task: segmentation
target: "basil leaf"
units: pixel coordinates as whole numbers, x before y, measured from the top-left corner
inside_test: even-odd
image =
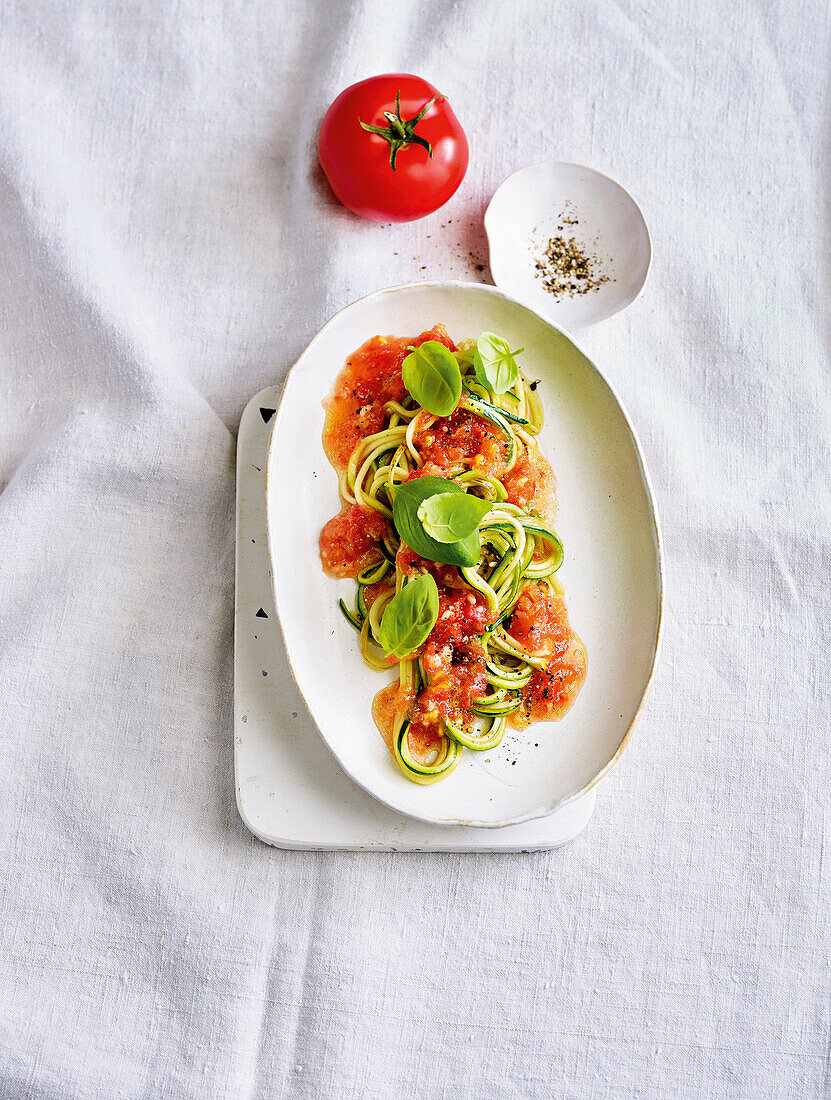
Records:
[[[384,609],[379,630],[379,642],[389,654],[400,658],[406,657],[424,643],[437,622],[439,610],[438,589],[434,578],[426,572],[410,580],[390,601]]]
[[[477,341],[474,359],[474,371],[479,382],[487,386],[496,394],[502,394],[515,385],[519,377],[519,370],[515,358],[524,348],[512,351],[506,341],[492,333],[482,333]]]
[[[481,551],[480,539],[476,530],[462,541],[446,544],[431,537],[425,530],[418,516],[418,509],[424,500],[437,494],[465,495],[463,489],[453,481],[439,477],[424,477],[403,483],[396,488],[393,503],[393,519],[398,533],[403,542],[420,556],[439,563],[465,567],[476,565]]]
[[[466,538],[478,529],[479,524],[492,507],[491,502],[466,493],[460,495],[449,493],[441,493],[425,499],[419,507],[417,513],[426,533],[439,542],[447,544],[459,541]]]
[[[444,345],[437,341],[425,341],[404,359],[402,367],[402,376],[405,387],[418,404],[435,415],[446,416],[453,412],[460,398],[462,385],[460,368],[454,356]]]

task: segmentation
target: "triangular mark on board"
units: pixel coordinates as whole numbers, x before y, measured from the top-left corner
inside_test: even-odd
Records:
[[[265,408],[261,407],[260,410],[263,421],[267,424],[273,416],[276,410],[272,408]]]
[[[262,607],[256,612],[256,617],[263,618],[268,618],[267,614]]]

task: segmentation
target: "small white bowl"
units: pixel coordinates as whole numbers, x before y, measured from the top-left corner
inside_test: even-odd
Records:
[[[632,303],[644,288],[651,262],[650,236],[642,212],[632,197],[618,183],[591,168],[564,162],[544,162],[521,169],[507,178],[495,192],[483,218],[490,249],[490,267],[495,282],[502,290],[517,296],[563,328],[586,327],[608,318]],[[593,259],[592,276],[606,275],[609,279],[586,293],[556,295],[545,288],[536,261],[541,258],[551,237],[573,238]]]

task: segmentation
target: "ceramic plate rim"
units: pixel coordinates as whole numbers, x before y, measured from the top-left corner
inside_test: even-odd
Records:
[[[594,321],[577,325],[576,328],[589,328],[610,319],[636,303],[644,292],[650,275],[653,261],[653,250],[650,229],[641,206],[628,189],[612,176],[590,166],[571,161],[545,159],[521,167],[510,173],[495,189],[484,212],[483,221],[488,247],[489,266],[497,287],[510,297],[517,297],[513,292],[504,290],[493,268],[494,246],[489,222],[492,222],[491,208],[499,192],[517,176],[533,169],[549,166],[559,166],[576,168],[593,174],[609,182],[619,189],[631,202],[640,216],[645,231],[648,254],[645,272],[640,288],[631,300],[621,305],[611,313],[606,314]],[[540,313],[539,309],[519,297],[518,302],[525,304],[555,328],[569,337],[581,353],[586,355],[570,334],[555,321]],[[632,426],[627,413],[616,392],[612,388],[612,393],[623,411],[631,430]],[[599,372],[604,381],[608,382],[603,373]],[[640,443],[635,434],[636,442]]]
[[[496,286],[460,280],[429,280],[400,284],[379,289],[354,300],[334,313],[314,335],[285,376],[269,439],[265,472],[266,521],[272,592],[289,668],[318,733],[342,769],[356,784],[381,803],[403,815],[434,824],[484,828],[504,828],[548,815],[587,793],[604,777],[620,758],[642,714],[656,676],[660,655],[663,630],[664,574],[662,536],[653,487],[640,442],[629,414],[612,384],[568,332],[524,301]],[[276,576],[274,549],[272,544],[273,510],[269,488],[271,469],[275,451],[274,444],[284,409],[284,401],[292,374],[310,357],[318,340],[348,311],[390,294],[425,288],[444,290],[454,288],[475,289],[489,295],[502,298],[531,313],[574,345],[590,368],[607,388],[622,415],[631,439],[653,524],[656,553],[657,622],[649,672],[637,708],[617,747],[607,762],[581,787],[551,804],[535,807],[527,812],[497,821],[439,817],[405,808],[374,790],[354,774],[333,743],[324,735],[312,706],[297,676],[287,641],[279,587]]]

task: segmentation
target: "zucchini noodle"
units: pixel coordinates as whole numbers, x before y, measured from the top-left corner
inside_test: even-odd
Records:
[[[508,493],[500,477],[471,468],[463,462],[449,464],[440,471],[466,491],[493,504],[479,526],[480,556],[471,567],[441,566],[454,574],[450,586],[476,595],[487,603],[489,623],[479,638],[485,657],[486,693],[472,699],[469,710],[451,719],[440,718],[440,738],[423,751],[410,738],[414,701],[432,679],[417,653],[398,660],[386,656],[378,641],[381,617],[389,600],[400,591],[408,576],[398,564],[399,539],[392,522],[394,489],[426,464],[418,443],[440,418],[419,407],[410,395],[384,405],[386,421],[382,429],[359,440],[339,481],[342,500],[372,509],[389,519],[392,533],[379,547],[379,559],[359,573],[356,604],[352,610],[341,600],[343,614],[360,635],[361,654],[369,667],[381,671],[398,665],[399,687],[392,727],[392,753],[405,776],[422,785],[445,779],[456,766],[464,748],[476,751],[490,750],[501,742],[510,719],[522,706],[522,693],[536,670],[545,668],[552,654],[530,651],[508,632],[514,607],[529,583],[546,586],[556,593],[563,591],[554,577],[563,560],[563,544],[545,519],[508,501]],[[474,377],[471,340],[454,353],[462,372],[463,388],[458,408],[483,420],[504,449],[504,474],[508,474],[523,454],[538,459],[537,437],[543,425],[543,409],[531,383],[521,374],[509,393],[498,395]],[[370,586],[376,586],[368,607],[366,595]]]

